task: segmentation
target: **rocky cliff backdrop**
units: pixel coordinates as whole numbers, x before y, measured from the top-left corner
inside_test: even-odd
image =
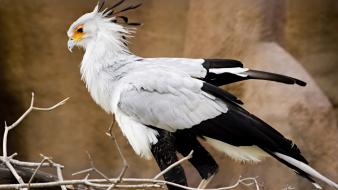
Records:
[[[338,180],[338,129],[337,124],[338,108],[338,0],[178,0],[143,0],[144,6],[130,15],[132,20],[144,23],[131,41],[130,47],[135,54],[148,57],[165,56],[171,57],[216,58],[232,58],[241,60],[248,67],[295,76],[308,82],[306,88],[289,86],[268,82],[243,82],[226,88],[246,102],[245,107],[294,140],[299,146],[313,167],[336,181]],[[69,96],[70,100],[65,106],[50,113],[34,112],[10,135],[10,152],[19,152],[19,158],[31,161],[40,160],[39,153],[51,156],[58,162],[63,163],[66,167],[65,172],[69,175],[88,166],[88,160],[85,151],[90,151],[99,169],[111,176],[118,174],[122,165],[115,147],[104,133],[112,118],[94,104],[80,79],[79,66],[83,53],[80,49],[72,54],[68,52],[66,44],[67,40],[66,32],[70,24],[83,13],[91,11],[97,2],[90,0],[0,0],[0,121],[13,122],[29,105],[31,91],[36,92],[36,104],[43,106],[47,106]],[[220,171],[210,187],[223,186],[235,182],[239,176],[258,176],[265,189],[282,189],[290,185],[300,189],[312,189],[311,185],[274,160],[270,159],[258,165],[244,165],[233,161],[221,154],[211,150],[220,165]],[[130,166],[127,175],[135,177],[151,177],[157,173],[158,169],[154,161],[145,161],[136,156],[118,129],[114,128]],[[197,185],[200,179],[190,164],[184,164],[191,185]]]

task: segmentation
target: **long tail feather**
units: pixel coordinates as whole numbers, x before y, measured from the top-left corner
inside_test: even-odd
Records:
[[[269,80],[283,83],[288,84],[296,84],[302,86],[306,86],[306,84],[305,82],[298,79],[283,75],[267,72],[254,70],[250,70],[243,73],[248,75],[248,78],[253,79]]]
[[[251,70],[244,71],[239,73],[237,72],[233,72],[229,69],[214,69],[208,71],[213,71],[208,73],[204,80],[209,83],[218,86],[220,86],[232,83],[251,79],[264,80],[277,82],[287,84],[296,84],[300,86],[306,86],[306,82],[302,81],[298,79],[283,75],[267,72],[263,71]]]
[[[274,155],[292,165],[309,175],[324,182],[332,187],[336,189],[338,189],[338,184],[329,179],[321,174],[317,171],[308,165],[293,158],[283,154],[275,152]],[[313,183],[314,186],[318,189],[322,189],[321,186],[316,183]]]

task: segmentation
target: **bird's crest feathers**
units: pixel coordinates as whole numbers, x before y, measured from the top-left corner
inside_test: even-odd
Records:
[[[120,10],[115,10],[125,2],[125,0],[120,0],[116,2],[112,5],[107,8],[103,8],[106,3],[106,0],[100,0],[93,10],[93,13],[99,14],[103,17],[108,18],[110,18],[112,22],[129,26],[137,26],[141,25],[141,23],[133,22],[129,22],[129,20],[127,16],[121,15],[120,14],[130,10],[136,9],[142,5],[142,3],[139,3],[134,5],[130,5]]]

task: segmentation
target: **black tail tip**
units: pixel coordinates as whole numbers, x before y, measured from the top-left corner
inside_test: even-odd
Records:
[[[295,83],[300,86],[305,86],[308,84],[306,82],[296,79],[295,78]]]

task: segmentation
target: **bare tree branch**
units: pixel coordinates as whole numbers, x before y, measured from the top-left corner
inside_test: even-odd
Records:
[[[190,159],[191,158],[192,158],[193,153],[193,149],[186,157],[184,157],[181,159],[172,164],[164,170],[158,174],[152,179],[156,179],[155,180],[157,179],[168,172],[169,171],[173,168],[185,161]]]
[[[142,187],[145,188],[164,188],[163,184],[164,185],[170,185],[181,188],[187,190],[198,190],[197,188],[189,187],[170,182],[162,180],[147,179],[135,178],[123,178],[123,182],[130,183],[140,183],[135,185],[133,184],[116,184],[114,188],[122,188],[120,189],[126,188],[137,189]],[[63,185],[74,185],[85,184],[89,182],[91,184],[97,184],[93,187],[108,188],[112,185],[107,183],[106,179],[81,179],[77,180],[67,180],[55,182],[37,183],[32,183],[31,188],[53,187]],[[233,189],[241,185],[248,186],[255,185],[256,190],[260,190],[258,183],[256,178],[252,177],[246,178],[241,178],[233,185],[226,187],[216,188],[204,189],[207,190],[226,190]],[[12,184],[0,185],[0,189],[16,189],[21,188],[28,187],[28,183],[24,184]],[[108,179],[113,183],[117,183],[119,179],[115,178]],[[250,182],[252,183],[247,183]]]
[[[21,117],[12,124],[8,126],[6,122],[5,123],[5,129],[3,137],[3,155],[1,159],[5,164],[7,167],[11,172],[16,179],[20,184],[24,184],[24,183],[23,179],[19,176],[12,164],[8,156],[7,149],[8,134],[10,130],[14,129],[31,111],[36,110],[45,111],[49,111],[54,109],[64,104],[69,98],[67,98],[58,103],[53,106],[45,108],[35,107],[34,106],[34,94],[32,91],[32,95],[30,105],[28,109],[21,115]],[[28,188],[24,188],[22,189],[26,189]]]
[[[28,190],[30,189],[30,185],[32,182],[35,176],[41,167],[43,163],[44,163],[48,160],[45,158],[43,158],[40,163],[39,165],[35,170],[28,183]]]
[[[86,179],[87,178],[89,177],[88,174],[93,171],[105,179],[107,179],[105,180],[109,183],[111,182],[107,176],[102,172],[98,169],[96,167],[92,158],[92,157],[88,151],[87,154],[90,162],[91,168],[86,169],[72,174],[73,176],[81,174],[87,173]]]
[[[51,157],[44,156],[43,154],[40,154],[46,161],[50,163],[50,165],[54,165],[56,169],[57,175],[59,181],[63,181],[64,179],[63,180],[62,168],[64,167],[62,167],[54,162],[53,162]],[[60,186],[62,190],[67,190],[66,186],[64,185],[62,185]]]

